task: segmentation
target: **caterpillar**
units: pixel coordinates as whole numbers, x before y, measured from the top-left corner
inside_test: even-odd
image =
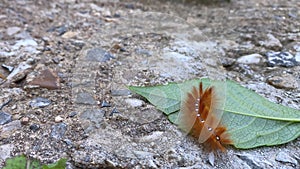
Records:
[[[191,92],[187,93],[186,98],[182,102],[180,113],[178,117],[178,122],[179,128],[183,130],[186,133],[198,139],[198,143],[203,143],[206,148],[210,151],[219,151],[225,152],[226,150],[225,145],[231,144],[233,143],[230,136],[227,132],[227,128],[220,123],[222,114],[223,114],[222,107],[224,103],[225,97],[218,93],[225,92],[221,90],[217,90],[217,86],[211,86],[204,89],[203,88],[202,82],[200,82],[198,90],[194,85]]]

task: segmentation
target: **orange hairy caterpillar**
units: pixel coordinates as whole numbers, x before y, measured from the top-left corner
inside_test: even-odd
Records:
[[[232,144],[232,140],[230,139],[229,135],[226,131],[226,127],[221,125],[220,122],[222,114],[221,106],[224,104],[224,97],[219,96],[215,85],[207,88],[203,90],[202,82],[200,82],[198,91],[196,87],[193,87],[192,92],[188,93],[185,99],[182,103],[181,110],[178,121],[179,127],[184,131],[190,135],[198,139],[199,143],[204,143],[205,146],[212,151],[220,150],[224,153],[226,150],[224,145]]]

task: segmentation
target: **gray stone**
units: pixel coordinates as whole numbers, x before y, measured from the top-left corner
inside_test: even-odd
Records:
[[[69,113],[69,117],[71,117],[71,118],[77,115],[79,113],[72,111],[74,112]]]
[[[30,105],[30,106],[35,108],[36,107],[42,108],[47,106],[51,104],[51,101],[45,98],[39,97],[38,97],[34,99],[29,103]]]
[[[32,39],[25,39],[21,40],[17,41],[17,42],[13,47],[13,49],[17,50],[18,49],[23,46],[24,47],[31,46],[36,47],[38,45],[37,42]]]
[[[14,82],[19,80],[23,78],[27,75],[29,71],[32,67],[31,65],[26,62],[22,62],[7,76],[7,80],[10,81]]]
[[[63,26],[56,27],[56,33],[57,31],[59,36],[60,36],[67,32],[68,28],[64,25],[61,25]]]
[[[295,165],[299,165],[298,164],[297,160],[291,157],[288,153],[284,152],[279,152],[276,156],[275,160],[283,163],[290,163]]]
[[[75,103],[80,104],[82,104],[93,105],[97,103],[93,96],[89,93],[78,93],[76,96]]]
[[[118,90],[112,90],[111,93],[112,96],[127,96],[131,94],[130,90],[125,89],[122,89]]]
[[[51,134],[51,138],[52,137],[56,139],[62,139],[64,137],[65,133],[67,130],[67,124],[63,123],[58,123],[60,124],[56,124],[52,126]]]
[[[21,127],[21,122],[20,120],[17,120],[13,121],[4,125],[3,126],[1,136],[3,133],[7,134],[11,135],[9,134],[16,130],[19,130]]]
[[[229,67],[233,65],[236,61],[235,59],[231,58],[222,58],[221,62],[224,68],[225,67]]]
[[[138,159],[142,159],[151,158],[155,155],[154,154],[150,152],[140,151],[133,151],[133,152]]]
[[[262,169],[262,168],[259,164],[258,162],[259,160],[260,159],[256,159],[256,157],[250,154],[242,154],[237,156],[239,157],[239,158],[245,162],[246,162],[246,164],[252,168]]]
[[[105,100],[101,102],[101,106],[102,108],[105,107],[111,107],[111,105],[107,102]]]
[[[67,39],[75,38],[78,34],[76,31],[68,31],[64,33],[61,37]]]
[[[11,152],[13,151],[14,145],[12,144],[3,144],[5,145],[1,145],[0,148],[0,159],[4,161],[8,158],[12,157],[11,156]]]
[[[63,141],[69,146],[73,146],[73,144],[72,140],[68,139],[64,139]]]
[[[38,124],[33,124],[31,125],[30,125],[29,129],[33,131],[34,132],[35,132],[40,129],[40,125]]]
[[[146,49],[138,48],[134,50],[136,51],[135,52],[140,55],[144,55],[149,57],[153,55],[153,52],[150,51]]]
[[[271,85],[277,88],[292,89],[297,89],[298,87],[298,83],[294,76],[293,76],[290,74],[284,74],[280,76],[274,76],[267,79],[267,82]]]
[[[86,110],[80,114],[79,118],[82,120],[82,125],[85,131],[86,132],[88,133],[92,131],[96,128],[100,128],[101,123],[102,124],[105,113],[103,110],[99,109],[88,109]]]
[[[8,123],[12,121],[12,115],[8,113],[1,111],[0,112],[0,125],[2,125]]]
[[[287,52],[275,52],[271,51],[271,52],[266,53],[267,58],[268,62],[267,62],[269,66],[276,66],[291,67],[295,66],[299,63],[297,63],[295,58],[291,53]]]
[[[8,105],[12,100],[13,99],[9,98],[7,100],[0,104],[0,110],[4,109],[2,108]]]
[[[242,56],[239,58],[237,60],[238,63],[247,64],[257,64],[262,63],[264,59],[262,55],[256,53],[254,54],[246,55]]]
[[[6,69],[10,72],[12,72],[14,69],[14,67],[3,64],[2,63],[2,67]]]
[[[105,62],[111,59],[112,59],[116,58],[110,53],[100,48],[93,48],[95,49],[91,49],[87,52],[86,59],[86,60],[90,61],[99,62]]]
[[[126,103],[132,107],[141,107],[144,103],[144,101],[137,99],[131,98],[129,98],[125,100]]]
[[[215,162],[215,157],[213,152],[211,152],[212,153],[209,153],[208,157],[208,161],[213,167]]]
[[[104,8],[92,3],[93,4],[90,4],[91,9],[92,9],[96,11],[101,12],[105,10],[105,8]]]
[[[232,168],[237,168],[248,169],[254,169],[250,167],[246,162],[239,158],[239,155],[234,155],[234,157],[233,155],[231,159],[232,163],[232,167],[233,166]]]
[[[37,42],[34,40],[30,38],[28,39],[24,39],[17,41],[15,45],[13,46],[12,47],[13,50],[22,50],[23,52],[27,52],[32,54],[36,54],[40,52],[40,51],[37,50],[38,46]]]
[[[282,45],[280,41],[275,37],[273,37],[275,36],[271,34],[267,34],[267,37],[265,41],[260,41],[259,43],[260,45],[265,47],[269,49],[280,50],[282,47]]]
[[[147,135],[145,136],[140,138],[139,141],[140,142],[145,142],[149,143],[155,141],[159,139],[163,136],[164,133],[160,131],[156,131],[152,133],[153,134]]]
[[[79,48],[80,49],[84,47],[85,46],[85,42],[83,41],[77,40],[73,40],[75,41],[71,41],[71,44]]]
[[[15,38],[22,39],[32,39],[32,38],[29,32],[25,31],[21,31],[21,32],[16,34],[15,36],[14,34]]]
[[[10,36],[15,34],[19,32],[21,29],[22,28],[16,27],[9,27],[9,29],[8,27],[6,31],[7,35],[9,35]]]
[[[0,56],[3,56],[1,59],[0,57],[0,61],[2,61],[4,59],[3,57],[7,57],[13,56],[17,53],[13,51],[10,52],[0,51]]]
[[[114,109],[110,112],[109,116],[112,116],[117,113],[121,113],[115,108],[112,108]]]
[[[295,54],[295,58],[296,62],[300,63],[300,52],[298,52]]]
[[[296,52],[300,52],[300,43],[293,46],[293,47]]]
[[[104,115],[105,114],[103,110],[97,109],[87,109],[87,110],[82,113],[81,113],[79,117],[84,120],[88,120],[93,122],[98,123],[103,119]]]

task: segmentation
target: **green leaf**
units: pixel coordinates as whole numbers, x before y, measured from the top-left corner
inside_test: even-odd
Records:
[[[168,115],[177,111],[180,109],[180,105],[181,99],[186,93],[187,92],[191,90],[192,86],[198,86],[200,82],[198,78],[197,80],[192,80],[177,84],[175,83],[171,83],[167,85],[161,85],[149,87],[143,87],[129,86],[128,88],[132,91],[143,96],[144,97],[151,103],[156,106],[156,107],[167,115]],[[208,79],[202,79],[202,80],[204,87],[206,87],[210,84],[210,80]],[[171,120],[171,122],[175,123],[176,122]]]
[[[31,169],[40,169],[40,162],[37,160],[31,160],[26,158],[25,155],[19,155],[21,156],[17,156],[6,160],[5,167],[2,169],[28,169],[26,168]]]
[[[223,109],[224,111],[222,119],[222,123],[227,126],[230,135],[235,147],[245,149],[261,146],[268,146],[282,144],[295,139],[300,136],[300,111],[271,102],[252,91],[247,89],[232,81],[228,80],[224,82],[217,81],[219,83],[223,83],[226,91],[225,105]],[[129,89],[134,92],[143,96],[151,103],[166,114],[171,122],[176,123],[177,116],[180,109],[180,103],[182,99],[186,94],[186,93],[191,91],[192,86],[198,86],[201,80],[205,89],[208,86],[213,82],[206,78],[205,78],[203,79],[196,79],[177,84],[173,83],[164,86],[142,87],[138,87],[130,86]]]
[[[65,169],[66,167],[66,161],[68,160],[63,158],[61,159],[55,163],[47,165],[45,165],[41,166],[41,164],[38,160],[34,159],[27,159],[25,155],[20,155],[6,160],[4,169],[42,169]]]
[[[43,165],[43,167],[41,168],[46,169],[65,169],[66,167],[66,165],[67,159],[63,158],[59,160],[55,163],[47,165]]]

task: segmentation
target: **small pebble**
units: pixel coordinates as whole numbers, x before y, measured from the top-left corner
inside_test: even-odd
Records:
[[[38,107],[41,108],[48,106],[51,104],[51,101],[45,98],[39,97],[38,97],[34,99],[29,103],[31,107],[36,108]]]
[[[288,153],[284,152],[279,152],[276,156],[275,160],[283,163],[290,163],[295,165],[299,165],[298,164],[297,160],[291,157]]]
[[[132,107],[141,107],[144,103],[144,101],[137,99],[131,98],[129,98],[125,100],[126,103]]]
[[[141,151],[133,151],[133,152],[138,159],[144,159],[151,158],[155,155],[151,152]]]
[[[267,60],[267,62],[269,66],[276,66],[291,67],[296,66],[298,64],[295,58],[291,53],[287,52],[267,52],[266,54],[268,62]]]
[[[154,54],[150,51],[146,49],[138,48],[134,50],[136,51],[135,52],[139,55],[144,55],[149,57],[153,55]]]
[[[143,142],[147,143],[147,142],[149,143],[155,141],[159,139],[163,136],[164,132],[158,131],[153,132],[152,134],[144,136],[139,139],[139,142]]]
[[[2,67],[9,71],[10,72],[12,72],[14,68],[14,67],[3,64],[2,63]]]
[[[55,122],[58,123],[63,121],[64,119],[60,116],[56,116],[55,118]]]
[[[34,47],[38,46],[37,42],[32,39],[24,39],[17,41],[17,42],[13,47],[14,50],[17,50],[21,47],[26,47],[30,46]]]
[[[70,39],[76,37],[78,33],[77,32],[69,31],[67,32],[65,32],[61,37],[65,39]]]
[[[111,107],[111,105],[107,102],[104,100],[101,102],[101,108],[106,107]]]
[[[37,124],[33,124],[31,125],[30,125],[29,129],[33,131],[34,132],[35,132],[40,129],[40,126]]]
[[[101,7],[97,5],[92,3],[91,5],[90,3],[90,8],[93,10],[100,12],[104,10],[103,7]]]
[[[15,34],[19,32],[21,29],[22,28],[16,27],[9,27],[9,29],[8,27],[6,31],[7,35],[9,35],[10,36]]]
[[[298,83],[296,79],[292,75],[288,74],[284,74],[280,76],[274,76],[267,79],[267,82],[271,85],[277,88],[292,89],[297,89],[298,87]]]
[[[23,117],[21,120],[21,124],[23,125],[27,125],[29,122],[29,117]]]
[[[50,90],[59,89],[60,87],[60,78],[58,77],[58,73],[54,71],[51,69],[47,69],[40,71],[38,76],[33,79],[31,79],[33,80],[27,83],[30,85],[34,85],[38,86],[42,88],[46,88]]]
[[[60,64],[58,63],[62,60],[60,58],[56,57],[51,60],[56,64]]]
[[[102,121],[105,115],[105,111],[101,109],[85,109],[79,116],[79,120],[84,121],[85,121],[82,125],[85,131],[85,132],[89,133],[91,131],[96,127],[98,127],[103,124],[103,121]]]
[[[127,96],[131,94],[130,90],[125,89],[122,89],[118,90],[112,90],[111,93],[112,96]]]
[[[295,54],[295,58],[296,62],[298,62],[299,65],[300,61],[300,52],[298,52]]]
[[[75,103],[79,104],[83,104],[92,105],[96,104],[96,101],[93,96],[89,93],[78,93],[76,96]]]
[[[79,113],[75,112],[71,112],[69,115],[70,118],[71,116],[71,118],[77,115]]]
[[[1,111],[2,109],[2,108],[8,105],[12,100],[10,97],[9,99],[8,99],[3,103],[1,103],[0,108]]]
[[[0,112],[0,125],[6,124],[12,121],[12,115],[8,113],[1,111]]]
[[[95,49],[91,49],[87,52],[86,59],[89,61],[101,62],[105,62],[115,58],[110,52],[108,52],[105,50],[101,48],[93,48]]]
[[[69,146],[73,146],[73,142],[69,139],[64,139],[63,141]]]
[[[17,39],[32,39],[32,36],[29,34],[32,34],[27,31],[22,31],[18,33],[13,36]]]
[[[135,7],[135,5],[131,3],[127,3],[129,4],[125,4],[125,8],[132,9],[136,8]]]
[[[67,129],[67,124],[63,123],[59,123],[52,126],[51,134],[50,132],[51,137],[56,138],[54,139],[59,139],[63,138],[65,133]]]
[[[71,44],[79,48],[80,49],[84,47],[85,46],[85,42],[84,41],[74,40],[76,41],[72,41]]]
[[[260,41],[259,43],[260,45],[265,47],[269,49],[278,50],[280,50],[282,47],[282,45],[280,41],[275,37],[273,37],[275,36],[271,34],[267,34],[267,39],[266,37],[265,41]]]
[[[13,144],[2,144],[4,145],[0,145],[0,160],[1,160],[5,161],[6,159],[11,157],[11,153],[13,152],[15,145]]]
[[[91,157],[88,155],[84,157],[84,162],[89,163],[91,161]]]
[[[263,56],[257,53],[253,53],[255,54],[246,55],[242,56],[239,58],[237,60],[238,63],[247,64],[258,64],[263,62]]]
[[[256,155],[252,154],[242,154],[238,155],[239,159],[243,160],[250,168],[260,168],[258,169],[262,168],[257,161],[261,161]]]
[[[5,78],[9,81],[15,82],[21,80],[19,79],[23,79],[29,72],[32,67],[31,65],[25,62],[20,63],[15,69],[14,67],[13,71]]]
[[[113,108],[113,109],[109,115],[109,116],[113,116],[113,114],[117,113],[121,113],[115,108]]]
[[[212,153],[209,153],[208,158],[208,162],[212,165],[210,166],[214,166],[215,158],[214,153],[210,152]]]
[[[66,33],[67,31],[67,27],[65,25],[61,25],[63,26],[56,27],[55,31],[58,32],[59,37],[60,36]]]
[[[10,133],[16,130],[21,129],[22,125],[21,127],[21,123],[20,120],[16,120],[14,121],[13,121],[4,125],[3,124],[2,132],[6,133]]]
[[[231,58],[222,58],[221,63],[223,66],[224,67],[229,67],[235,64],[236,60]]]

